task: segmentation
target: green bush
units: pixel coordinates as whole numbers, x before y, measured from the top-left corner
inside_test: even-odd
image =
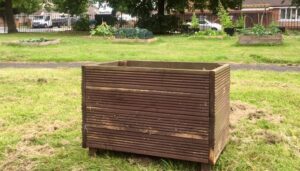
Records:
[[[232,28],[233,26],[233,22],[229,14],[226,10],[222,4],[220,0],[219,0],[218,11],[218,13],[217,14],[221,24],[223,27],[224,28]]]
[[[266,29],[263,25],[257,24],[259,25],[255,25],[252,29],[253,34],[260,36],[263,35],[267,35],[268,33]]]
[[[197,17],[195,13],[194,13],[191,19],[191,28],[194,29],[198,29],[199,27],[199,19]]]
[[[113,36],[115,32],[115,29],[112,27],[104,23],[98,26],[94,29],[92,29],[90,33],[91,33],[92,36],[96,35],[97,36]]]
[[[270,32],[272,35],[277,34],[282,32],[277,25],[273,22],[272,22],[269,27]]]
[[[47,42],[51,40],[44,38],[39,38],[37,39],[32,39],[20,40],[20,42],[25,43],[36,43]]]
[[[241,34],[248,35],[255,35],[259,36],[268,35],[275,35],[281,33],[281,31],[276,25],[272,24],[267,28],[262,25],[258,24],[259,25],[255,25],[253,28],[249,29],[241,29],[240,32]]]
[[[181,25],[179,21],[180,21],[178,17],[170,15],[162,16],[154,15],[151,17],[140,19],[139,20],[137,24],[138,27],[147,29],[151,31],[155,34],[164,34],[177,31],[178,30],[179,30],[180,25]]]
[[[244,28],[245,25],[244,20],[245,18],[242,14],[238,19],[235,24],[235,27],[240,28]]]
[[[124,39],[122,38],[135,39],[149,39],[154,37],[152,32],[146,29],[134,28],[120,28],[122,29],[118,29],[115,33],[115,37],[117,38]]]
[[[193,35],[197,37],[208,36],[213,36],[211,37],[216,36],[222,36],[227,35],[223,32],[221,31],[211,30],[213,29],[208,29],[208,30],[196,32],[196,33]]]
[[[89,18],[85,16],[86,17],[82,17],[76,22],[75,23],[72,27],[74,31],[90,31],[90,23]]]

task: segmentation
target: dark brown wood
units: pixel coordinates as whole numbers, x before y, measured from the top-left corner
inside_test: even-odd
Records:
[[[86,99],[85,101],[86,94],[86,84],[85,77],[86,79],[85,72],[85,68],[83,65],[82,70],[82,147],[85,148],[87,147],[86,142],[86,128],[85,126],[86,122]]]
[[[83,147],[117,151],[184,160],[202,163],[211,165],[215,164],[221,152],[227,143],[229,131],[229,99],[230,69],[228,65],[203,63],[159,62],[149,61],[120,61],[116,62],[108,63],[97,65],[83,66],[82,92],[83,96],[82,102],[83,120]],[[209,168],[205,164],[204,168]]]
[[[8,29],[8,33],[14,33],[18,32],[16,28],[16,26],[13,10],[13,4],[12,0],[5,0],[5,16],[7,24]]]

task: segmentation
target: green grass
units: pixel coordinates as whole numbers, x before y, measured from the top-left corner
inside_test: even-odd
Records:
[[[193,163],[163,159],[143,157],[129,154],[107,152],[94,158],[88,157],[87,150],[81,147],[81,95],[80,91],[81,71],[76,69],[1,69],[0,74],[0,169],[17,170],[26,168],[30,170],[101,170],[105,171],[114,170],[119,171],[164,170],[192,171],[197,169],[197,165]],[[232,100],[238,100],[255,105],[261,109],[266,109],[275,116],[282,116],[283,122],[279,124],[274,123],[266,118],[262,118],[254,122],[246,118],[242,119],[236,127],[236,131],[231,134],[232,138],[215,167],[214,170],[264,170],[285,171],[300,170],[300,156],[299,152],[300,142],[300,73],[287,73],[244,71],[235,71],[232,75],[232,91],[231,96]],[[262,133],[266,132],[274,138],[272,140],[268,137]]]
[[[48,38],[60,38],[63,42],[58,45],[53,45],[46,47],[27,47],[3,45],[0,46],[0,61],[54,61],[58,62],[67,61],[106,61],[131,59],[140,60],[154,60],[177,61],[191,61],[220,62],[264,63],[291,64],[300,64],[299,52],[300,50],[300,36],[285,36],[285,40],[283,45],[275,46],[241,46],[237,45],[237,37],[229,38],[223,40],[195,39],[183,35],[171,36],[159,36],[159,41],[152,43],[114,43],[109,40],[100,38],[90,38],[84,34],[52,33],[19,33],[8,35],[0,34],[0,43],[9,41],[43,37]]]

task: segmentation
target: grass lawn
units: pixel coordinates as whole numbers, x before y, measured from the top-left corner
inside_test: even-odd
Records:
[[[82,34],[52,33],[20,33],[16,34],[6,35],[4,34],[0,35],[0,43],[9,41],[43,37],[48,38],[60,38],[63,42],[59,45],[53,45],[46,47],[27,47],[0,45],[0,61],[54,61],[58,62],[65,61],[106,61],[132,59],[139,60],[156,60],[179,61],[231,62],[254,63],[266,63],[289,64],[300,64],[300,59],[299,55],[300,49],[300,36],[285,36],[284,45],[276,46],[251,46],[249,47],[237,45],[237,37],[230,38],[223,40],[203,40],[190,38],[186,36],[160,36],[157,42],[148,44],[138,43],[116,43],[100,38],[90,38]]]
[[[161,159],[157,159],[118,153],[106,153],[93,158],[89,158],[86,150],[81,148],[81,94],[80,89],[81,71],[76,69],[1,69],[0,75],[0,170],[17,170],[21,168],[25,170],[98,170],[135,171],[170,170],[187,171],[196,170],[197,166],[193,163]],[[279,171],[300,170],[300,77],[300,73],[287,73],[244,71],[234,71],[232,75],[232,92],[231,97],[233,101],[241,101],[269,112],[264,115],[243,117],[238,124],[234,126],[231,140],[214,169],[219,170],[270,170]],[[77,60],[97,60],[96,56],[89,58],[84,53],[89,51],[78,52],[84,49],[98,50],[91,47],[99,47],[99,53],[108,57],[103,59],[108,60],[113,50],[107,47],[133,46],[153,49],[149,55],[160,54],[159,50],[154,52],[155,47],[160,47],[163,53],[176,56],[181,54],[180,49],[175,53],[171,42],[181,46],[190,47],[176,40],[187,38],[173,37],[163,37],[159,42],[152,45],[122,45],[107,43],[102,40],[89,41],[84,38],[76,37],[63,37],[63,48],[55,47],[49,47],[43,59],[55,58],[57,60],[69,59],[73,57]],[[25,52],[24,60],[36,60],[46,49],[38,48],[1,47],[1,53],[6,52],[11,54]],[[267,51],[256,51],[263,54],[278,50],[278,53],[289,53],[274,47]],[[130,54],[143,55],[138,53],[139,49],[131,49],[136,52],[129,53],[130,49],[123,49],[128,56],[123,56],[125,60]],[[225,46],[229,46],[233,49],[240,49],[232,45],[235,40],[226,40]],[[230,56],[230,50],[227,51],[229,60],[243,60],[237,56]],[[255,53],[253,49],[261,47],[243,48],[246,53]],[[202,43],[194,41],[190,48],[196,50],[196,45]],[[185,60],[209,60],[209,58],[191,58]],[[87,41],[87,45],[79,46],[80,41]],[[1,36],[7,39],[14,39],[16,36]],[[168,47],[173,49],[171,54],[165,53],[170,50],[162,47]],[[289,43],[300,41],[297,39],[291,38]],[[197,52],[184,51],[190,55]],[[20,52],[14,52],[15,48],[21,49]],[[83,56],[74,57],[77,52]],[[246,52],[246,49],[252,49],[253,52]],[[102,54],[103,46],[107,49]],[[69,53],[62,51],[65,47]],[[290,48],[285,44],[283,48]],[[224,48],[219,51],[226,52]],[[21,33],[18,37],[25,36]],[[119,55],[123,52],[115,52]],[[1,55],[1,59],[7,59]],[[297,52],[292,50],[291,54]],[[212,44],[213,41],[206,41]],[[75,52],[71,53],[72,48]]]

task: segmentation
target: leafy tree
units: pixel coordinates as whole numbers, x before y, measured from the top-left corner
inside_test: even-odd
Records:
[[[300,6],[300,0],[292,0],[292,5]],[[287,0],[283,0],[283,2],[285,1]]]
[[[199,28],[199,20],[196,15],[194,12],[191,20],[191,28],[195,29]]]
[[[88,5],[89,0],[52,0],[55,6],[55,9],[60,12],[68,13],[72,15],[78,15],[83,13],[86,12]]]
[[[221,25],[225,28],[230,28],[234,25],[233,24],[231,17],[230,18],[229,14],[224,7],[221,1],[222,0],[219,0],[218,9],[218,15]]]
[[[209,9],[216,13],[218,8],[218,0],[96,0],[94,1],[103,2],[107,2],[114,8],[119,9],[120,7],[125,8],[128,13],[132,15],[137,16],[140,18],[151,16],[150,15],[153,10],[156,10],[158,15],[162,16],[166,13],[168,13],[173,10],[182,12],[192,4],[195,10],[196,9]],[[241,4],[243,0],[222,0],[222,4],[224,5],[225,9],[230,8],[235,8],[241,6]]]

